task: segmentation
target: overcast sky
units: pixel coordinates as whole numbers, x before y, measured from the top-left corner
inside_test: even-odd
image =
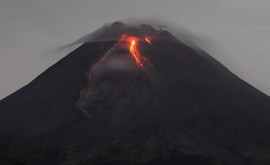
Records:
[[[129,18],[148,19],[154,19],[161,20],[171,27],[176,29],[180,27],[188,30],[192,37],[193,42],[217,59],[238,76],[270,96],[270,0],[131,0],[40,0],[0,0],[0,99],[12,93],[28,83],[47,68],[63,57],[75,47],[63,50],[58,49],[95,30],[104,24]]]

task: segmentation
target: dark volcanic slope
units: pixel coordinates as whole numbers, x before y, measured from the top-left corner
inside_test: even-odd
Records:
[[[137,73],[114,70],[109,70],[89,80],[88,76],[91,68],[117,41],[86,43],[51,67],[28,85],[6,98],[0,102],[0,153],[2,162],[10,162],[15,160],[29,165],[68,164],[80,165],[89,164],[183,164],[188,165],[213,164],[232,165],[257,164],[269,164],[270,158],[270,102],[269,97],[242,81],[219,63],[204,53],[197,53],[177,40],[166,31],[156,31],[145,25],[137,29],[127,27],[119,22],[109,27],[122,32],[129,32],[138,36],[149,34],[156,36],[151,45],[144,42],[140,43],[141,53],[151,61],[151,67],[148,67],[151,77],[142,71]],[[94,37],[108,36],[109,31],[100,32]],[[80,86],[84,87],[84,92],[80,98]]]

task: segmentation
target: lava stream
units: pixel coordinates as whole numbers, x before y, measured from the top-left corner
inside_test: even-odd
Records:
[[[147,41],[151,46],[152,44],[149,38],[147,36],[145,39],[146,43]]]
[[[130,39],[129,41],[130,43],[129,50],[137,65],[141,68],[149,75],[150,75],[150,74],[146,68],[145,68],[144,64],[145,62],[149,62],[149,60],[141,55],[138,50],[137,45],[138,47],[137,42],[137,40],[135,39]]]

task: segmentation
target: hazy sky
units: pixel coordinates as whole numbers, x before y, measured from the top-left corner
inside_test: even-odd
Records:
[[[241,78],[270,96],[270,1],[268,0],[131,0],[41,0],[0,0],[0,99],[12,93],[28,83],[34,78],[69,52],[72,48],[64,50],[59,50],[58,48],[67,44],[71,43],[77,39],[95,30],[104,24],[128,18],[148,19],[152,18],[161,20],[173,28],[181,27],[187,29],[192,36],[193,41],[221,62]]]

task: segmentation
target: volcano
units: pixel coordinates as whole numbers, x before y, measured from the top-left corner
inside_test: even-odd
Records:
[[[52,66],[27,85],[4,99],[0,103],[0,162],[4,164],[49,165],[174,165],[270,165],[270,101],[269,97],[245,82],[232,73],[220,63],[199,48],[189,46],[175,37],[166,30],[158,30],[149,25],[144,24],[137,27],[130,26],[120,22],[115,22],[79,40],[85,43]]]

